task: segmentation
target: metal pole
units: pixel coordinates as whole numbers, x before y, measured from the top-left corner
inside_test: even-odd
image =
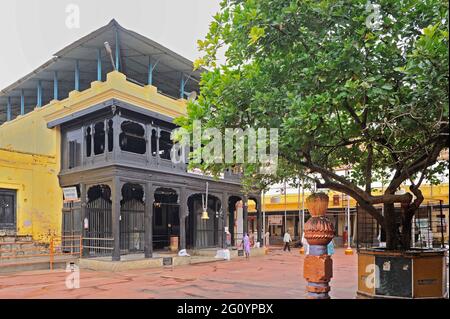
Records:
[[[20,114],[23,115],[25,114],[25,102],[24,91],[22,88],[21,92],[20,109]]]
[[[53,85],[54,83],[53,92],[54,90],[53,94],[53,98],[54,100],[58,100],[58,73],[56,70],[54,73],[54,78]]]
[[[262,233],[263,242],[263,246],[266,246],[265,233],[265,206],[264,195],[264,191],[262,191],[261,194],[261,206],[263,218]]]
[[[102,81],[102,67],[101,54],[101,50],[99,49],[97,49],[97,81]]]
[[[41,80],[38,81],[37,90],[37,107],[41,107],[42,105],[42,85]]]
[[[348,255],[352,255],[353,253],[350,242],[351,240],[351,230],[350,211],[350,197],[347,193],[347,247],[345,251],[345,254]],[[346,170],[346,176],[348,172]]]
[[[347,240],[348,246],[347,248],[350,248],[351,229],[350,214],[350,197],[351,196],[347,195],[347,218],[348,236]]]
[[[302,178],[302,239],[304,235],[305,215],[305,198],[304,185],[304,181]]]
[[[153,65],[151,61],[151,57],[149,55],[148,68],[148,76],[147,83],[148,85],[152,85],[153,71]]]
[[[284,213],[284,232],[288,231],[287,230],[287,201],[286,195],[287,197],[286,179],[284,182]]]
[[[180,97],[181,99],[184,98],[184,94],[185,84],[184,74],[182,72],[181,74],[180,89]]]
[[[12,112],[11,101],[11,97],[8,97],[7,100],[7,108],[6,117],[6,121],[11,121],[12,117]]]
[[[76,60],[75,63],[75,74],[74,81],[75,81],[74,85],[74,89],[77,91],[79,91],[80,87],[79,88],[80,80],[80,75],[79,60]]]
[[[300,199],[300,186],[301,186],[300,182],[300,178],[299,177],[298,193],[298,210],[299,208],[298,214],[299,220],[298,231],[299,238],[301,239],[300,235],[301,233],[300,227],[299,226],[301,225],[301,216]]]
[[[115,63],[115,67],[116,71],[119,71],[120,69],[120,49],[119,34],[117,28],[115,31],[115,56],[116,60]]]

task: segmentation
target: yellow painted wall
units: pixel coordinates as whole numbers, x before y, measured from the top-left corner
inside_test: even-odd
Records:
[[[12,189],[16,190],[17,198],[17,233],[20,235],[32,235],[34,239],[39,241],[48,242],[49,237],[52,233],[59,234],[61,227],[62,193],[59,187],[57,175],[59,164],[54,156],[33,155],[28,153],[23,153],[0,149],[0,188]]]
[[[75,91],[70,92],[68,98],[60,101],[52,101],[48,104],[13,120],[0,125],[0,188],[13,189],[17,190],[17,233],[23,235],[32,235],[35,240],[48,241],[50,234],[61,235],[61,221],[63,201],[62,191],[59,185],[58,176],[61,161],[60,157],[61,137],[59,128],[47,129],[47,122],[61,118],[89,107],[114,98],[172,117],[177,117],[186,113],[186,102],[183,98],[176,100],[158,93],[156,87],[152,86],[143,87],[127,81],[125,75],[116,71],[107,74],[106,82],[92,82],[90,88],[81,92]]]

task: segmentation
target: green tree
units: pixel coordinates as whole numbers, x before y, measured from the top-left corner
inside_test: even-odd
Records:
[[[440,0],[375,0],[379,8],[368,6],[367,1],[305,0],[225,0],[210,26],[209,33],[198,45],[205,55],[195,63],[207,68],[201,79],[201,93],[198,100],[189,104],[187,117],[178,119],[178,124],[190,130],[194,120],[202,120],[203,127],[215,127],[222,130],[228,127],[279,127],[279,174],[275,176],[264,176],[258,173],[258,164],[243,163],[244,184],[262,186],[281,179],[306,175],[320,186],[349,194],[359,205],[379,222],[387,233],[387,249],[405,249],[410,247],[412,217],[424,199],[419,187],[425,179],[432,180],[437,173],[442,173],[447,164],[438,160],[440,152],[448,146],[449,115],[448,80],[448,2]],[[233,164],[202,163],[200,167],[215,174]],[[370,185],[382,178],[388,182],[384,193],[374,194]],[[410,191],[405,194],[395,194],[404,181],[411,181]],[[395,203],[402,203],[401,228],[396,222]],[[351,167],[351,177],[336,175],[336,168]],[[217,57],[223,51],[227,62],[219,65]],[[384,205],[384,216],[375,207],[380,204]]]

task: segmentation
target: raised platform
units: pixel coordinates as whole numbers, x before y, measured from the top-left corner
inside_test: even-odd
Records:
[[[131,254],[121,256],[121,261],[112,261],[110,257],[85,258],[81,258],[78,263],[80,268],[101,271],[120,271],[136,269],[141,269],[167,267],[213,262],[226,261],[215,257],[218,249],[214,248],[215,249],[201,249],[189,251],[187,252],[192,256],[180,257],[176,253],[160,252],[155,252],[152,258],[144,258],[144,254]],[[251,252],[252,257],[264,255],[264,248],[253,248]],[[244,258],[244,257],[238,256],[238,250],[230,250],[231,259]]]

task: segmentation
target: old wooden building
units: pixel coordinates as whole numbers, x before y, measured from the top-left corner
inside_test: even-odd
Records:
[[[0,95],[0,155],[0,195],[12,202],[1,216],[0,226],[16,234],[27,234],[38,240],[47,241],[49,236],[78,234],[83,236],[85,256],[111,255],[114,260],[119,260],[122,254],[144,252],[146,257],[151,257],[153,250],[166,249],[172,238],[178,238],[179,249],[221,247],[225,244],[224,229],[229,228],[233,244],[238,242],[247,226],[247,201],[252,200],[256,203],[258,219],[258,236],[261,240],[261,217],[258,193],[243,195],[238,174],[228,171],[218,180],[187,169],[186,162],[174,163],[170,156],[172,147],[171,132],[176,126],[172,120],[186,113],[186,98],[192,92],[200,90],[198,84],[202,70],[193,71],[192,62],[147,38],[124,28],[114,21],[78,40],[55,54],[47,63],[3,90]],[[78,200],[64,201],[63,190],[75,189]],[[204,199],[207,183],[209,188],[207,216],[203,214],[202,195]]]

